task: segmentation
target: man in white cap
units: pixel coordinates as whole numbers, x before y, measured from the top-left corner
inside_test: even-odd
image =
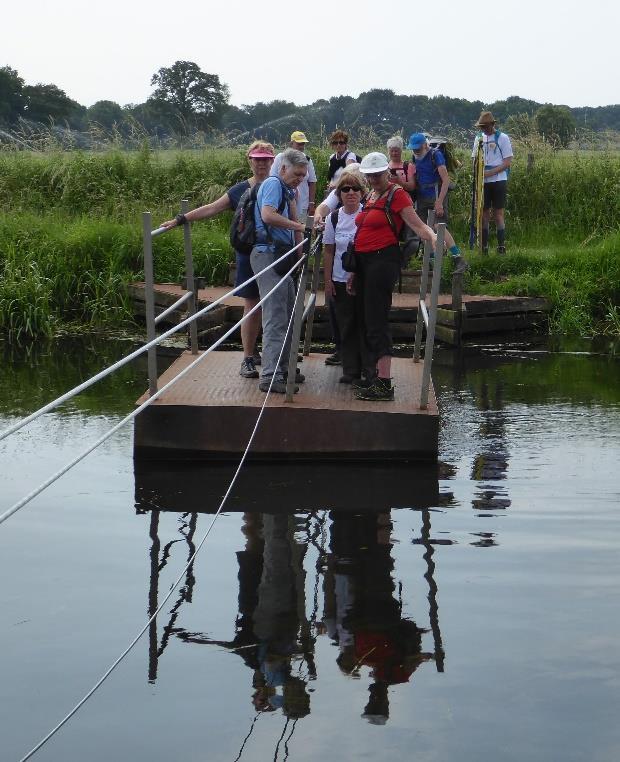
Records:
[[[315,199],[317,178],[314,166],[311,158],[306,155],[308,162],[308,171],[306,177],[297,188],[297,197],[296,201],[298,221],[305,224],[307,215],[314,216],[315,208]],[[305,148],[308,142],[309,142],[304,132],[298,130],[293,132],[290,137],[290,147],[305,154]],[[270,174],[273,176],[279,176],[282,160],[283,152],[277,154],[273,163]]]

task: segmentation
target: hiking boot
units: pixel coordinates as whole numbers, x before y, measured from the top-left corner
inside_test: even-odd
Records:
[[[282,379],[275,379],[271,387],[271,393],[284,394],[286,393],[286,380]],[[270,387],[271,380],[267,378],[259,383],[259,390],[263,392],[268,392]],[[299,389],[299,386],[293,386],[293,393],[298,393]]]
[[[332,366],[337,366],[342,364],[341,356],[339,352],[337,351],[330,355],[324,361],[325,365]]]
[[[305,375],[300,372],[299,368],[296,369],[295,378],[295,383],[300,384],[305,382]],[[288,372],[286,370],[283,375],[283,376],[285,380],[285,383],[288,376]]]
[[[371,386],[375,379],[375,377],[362,377],[360,378],[355,378],[351,383],[352,387],[357,390],[366,389]]]
[[[257,371],[254,359],[250,356],[245,358],[242,362],[239,373],[239,375],[245,378],[259,378],[259,372]]]
[[[367,389],[359,389],[354,396],[358,399],[368,401],[390,401],[394,400],[394,388],[391,383],[391,379],[376,378],[372,384]]]
[[[463,256],[459,255],[453,257],[453,274],[462,274],[469,270],[469,265]]]
[[[262,363],[262,359],[260,354],[258,350],[256,349],[255,349],[252,356],[253,361],[255,366],[261,366]]]
[[[506,253],[506,247],[503,245],[498,245],[497,248],[497,254],[500,255],[505,255]]]

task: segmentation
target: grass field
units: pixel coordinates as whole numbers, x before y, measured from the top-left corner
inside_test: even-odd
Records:
[[[131,320],[123,286],[141,275],[141,211],[152,211],[154,225],[173,216],[182,197],[193,207],[216,199],[232,184],[249,174],[243,151],[230,149],[155,152],[145,149],[137,151],[21,153],[0,151],[0,333],[10,337],[33,337],[62,329],[117,326]],[[531,170],[526,169],[526,152],[517,150],[510,181],[507,213],[508,253],[506,257],[472,255],[466,287],[469,292],[544,295],[553,301],[552,330],[576,334],[620,333],[620,155],[616,153],[576,153],[537,150]],[[229,214],[193,227],[196,272],[212,283],[224,282],[231,253],[228,243]],[[451,231],[462,245],[468,240],[471,173],[467,152],[462,152],[463,165],[450,199]],[[157,280],[179,280],[183,267],[181,235],[176,230],[154,241]],[[325,186],[328,152],[311,150],[317,168],[319,192]]]

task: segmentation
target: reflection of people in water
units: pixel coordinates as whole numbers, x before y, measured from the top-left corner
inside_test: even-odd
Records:
[[[391,522],[389,513],[368,513],[359,515],[332,511],[330,552],[325,577],[325,604],[324,625],[327,632],[338,644],[340,653],[336,661],[344,674],[356,675],[364,664],[371,669],[372,682],[369,688],[369,699],[362,716],[374,724],[384,724],[389,716],[388,688],[392,685],[407,682],[417,667],[433,655],[421,651],[422,630],[412,621],[402,617],[401,603],[394,596],[395,586],[392,574],[394,564],[391,554],[392,545],[390,541]]]
[[[298,636],[305,614],[303,558],[306,548],[295,540],[296,516],[245,513],[242,530],[246,537],[246,548],[237,553],[239,568],[239,610],[234,641],[213,640],[201,634],[178,631],[177,636],[186,642],[219,645],[236,652],[253,672],[253,689],[252,702],[257,711],[269,712],[281,709],[285,716],[295,719],[310,713],[310,698],[306,691],[306,684],[302,677],[292,674],[291,662],[294,657],[303,655],[309,658],[299,640]]]
[[[259,665],[254,674],[254,706],[263,711],[281,708],[287,717],[303,717],[310,712],[310,699],[305,690],[305,683],[300,677],[291,675],[291,658],[303,650],[298,640],[300,625],[300,609],[305,611],[303,576],[303,552],[294,537],[294,516],[263,514],[264,553],[262,574],[257,592],[257,603],[253,613],[253,628],[259,642],[257,653]]]
[[[487,381],[483,380],[480,392],[480,405],[482,412],[482,422],[480,428],[480,433],[484,441],[483,449],[476,457],[472,466],[472,480],[480,482],[492,482],[505,479],[508,466],[509,455],[506,443],[506,414],[503,408],[503,390],[501,381],[497,381],[494,388],[494,399],[491,400]],[[478,493],[472,501],[472,508],[483,511],[504,509],[510,506],[511,502],[507,495],[505,487],[493,484],[481,483],[478,489]]]

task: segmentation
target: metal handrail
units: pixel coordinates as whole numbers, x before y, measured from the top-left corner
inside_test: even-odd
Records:
[[[184,303],[195,294],[193,291],[187,291],[186,293],[170,306],[163,311],[155,317],[155,325],[162,321],[165,317],[176,309]]]
[[[109,375],[188,325],[192,321],[204,315],[218,306],[230,296],[235,294],[250,283],[256,281],[259,276],[272,268],[287,257],[291,253],[299,248],[306,241],[302,241],[293,247],[279,258],[245,281],[232,289],[194,314],[190,316],[132,352],[59,397],[53,400],[19,421],[0,432],[0,441],[24,427],[46,413],[50,412],[92,386],[96,383]],[[163,232],[169,229],[165,229],[159,229]]]
[[[446,224],[440,222],[437,226],[437,239],[432,276],[431,296],[430,309],[426,302],[432,249],[432,244],[428,239],[425,243],[419,300],[414,347],[413,361],[417,363],[420,359],[423,328],[426,327],[426,338],[419,405],[420,409],[427,409],[431,377],[431,371],[434,347],[434,342],[444,249]],[[432,227],[434,223],[434,211],[430,210],[427,224]]]

